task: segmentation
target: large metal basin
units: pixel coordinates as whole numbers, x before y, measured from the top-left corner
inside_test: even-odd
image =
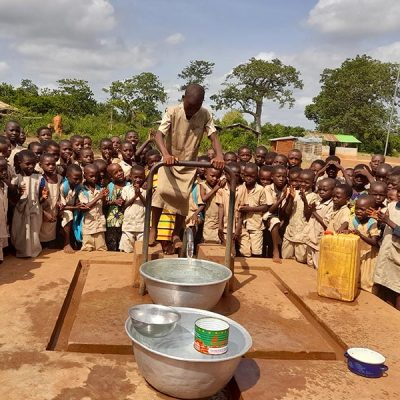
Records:
[[[149,261],[141,265],[140,272],[144,280],[150,296],[155,303],[170,306],[191,307],[209,310],[215,306],[223,294],[226,283],[232,276],[230,269],[222,265],[209,261],[187,258],[179,258],[177,259],[162,259]]]
[[[242,356],[249,350],[252,344],[251,336],[241,325],[230,319],[212,312],[188,308],[176,307],[175,309],[181,314],[181,318],[173,332],[162,338],[151,338],[143,336],[134,329],[130,318],[126,321],[125,328],[128,335],[132,339],[136,362],[143,377],[157,390],[170,396],[185,399],[194,399],[212,396],[226,386],[234,374]],[[194,326],[197,319],[205,316],[215,317],[225,320],[230,326],[228,346],[227,353],[220,355],[206,355],[194,350]]]

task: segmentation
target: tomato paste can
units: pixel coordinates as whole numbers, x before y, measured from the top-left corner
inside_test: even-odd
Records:
[[[218,318],[204,317],[195,321],[195,337],[194,348],[201,353],[212,355],[217,355],[226,353],[228,349],[229,325],[226,321]]]

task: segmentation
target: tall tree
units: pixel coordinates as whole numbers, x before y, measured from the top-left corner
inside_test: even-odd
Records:
[[[208,76],[212,74],[215,63],[202,60],[192,60],[177,76],[186,82],[180,87],[180,90],[184,91],[189,84],[198,84],[202,85],[207,88],[205,81]]]
[[[397,70],[397,65],[382,62],[365,55],[359,55],[352,59],[346,59],[338,69],[326,69],[322,72],[320,81],[321,85],[321,91],[313,100],[312,104],[305,106],[305,116],[317,124],[317,129],[322,131],[353,134],[363,143],[363,150],[378,152],[383,149],[389,115],[389,110],[393,96]]]
[[[159,103],[165,103],[167,99],[167,95],[159,79],[155,74],[148,72],[144,72],[122,81],[116,81],[112,82],[109,88],[102,89],[111,96],[109,101],[113,107],[117,108],[126,119],[132,122],[139,117],[150,123],[160,118],[161,114],[157,107]]]
[[[241,112],[251,115],[253,117],[256,131],[261,133],[261,120],[264,100],[269,100],[279,103],[281,107],[287,104],[291,108],[295,101],[293,94],[293,89],[303,89],[303,84],[299,77],[300,73],[293,66],[285,65],[278,59],[268,61],[252,58],[246,63],[236,66],[223,83],[224,89],[210,98],[215,102],[214,109],[219,110],[225,108],[229,109],[239,107]]]
[[[87,81],[78,79],[62,79],[57,81],[59,88],[51,92],[54,102],[55,112],[60,112],[69,115],[80,116],[97,113],[96,106],[97,104],[92,91]]]

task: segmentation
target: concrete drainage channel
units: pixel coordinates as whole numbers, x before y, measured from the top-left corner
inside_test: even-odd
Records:
[[[131,305],[139,303],[151,303],[149,296],[140,297],[133,285],[133,275],[132,266],[129,262],[105,263],[81,260],[78,264],[68,292],[57,320],[47,347],[48,351],[54,351],[128,355],[132,355],[132,346],[124,330],[124,323],[127,316],[127,310]],[[273,350],[248,352],[247,357],[281,360],[342,360],[346,345],[342,343],[314,317],[304,305],[271,270],[267,270],[268,277],[287,299],[290,307],[295,307],[312,327],[323,339],[326,344],[325,348],[319,351],[310,351],[306,349],[302,351],[287,351],[280,349],[278,343]],[[240,321],[245,327],[247,321]],[[221,312],[229,317],[229,312]]]

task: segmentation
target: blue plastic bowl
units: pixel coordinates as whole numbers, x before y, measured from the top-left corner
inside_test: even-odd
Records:
[[[369,349],[365,348],[351,348],[344,354],[347,359],[348,366],[349,370],[358,375],[369,378],[379,378],[389,369],[385,364],[384,366],[385,357],[379,353]]]

